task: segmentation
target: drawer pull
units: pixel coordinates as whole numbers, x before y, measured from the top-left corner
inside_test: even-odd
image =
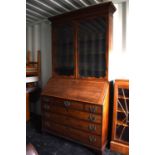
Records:
[[[89,125],[88,128],[90,131],[96,131],[96,126],[94,125]]]
[[[89,111],[92,113],[96,113],[97,111],[97,107],[95,106],[93,107],[89,107]]]
[[[96,119],[96,117],[90,114],[88,118],[88,120],[92,121],[93,123]]]
[[[89,142],[96,142],[96,137],[94,136],[89,136]]]
[[[71,103],[68,101],[64,101],[64,105],[65,107],[69,107]]]

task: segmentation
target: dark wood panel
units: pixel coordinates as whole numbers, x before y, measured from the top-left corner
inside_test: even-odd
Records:
[[[43,105],[43,110],[48,112],[52,112],[52,113],[64,115],[69,116],[74,118],[83,120],[95,123],[97,123],[101,124],[102,120],[102,119],[101,115],[91,114],[91,113],[79,111],[67,108],[60,107],[54,106],[50,107],[52,106],[48,106],[50,105],[46,103],[46,104]]]
[[[87,122],[80,120],[75,119],[71,117],[66,116],[57,114],[52,114],[48,112],[44,112],[44,120],[48,120],[56,123],[59,124],[65,125],[70,127],[85,131],[91,133],[99,135],[101,135],[101,131],[102,127],[103,126],[89,122]]]
[[[67,79],[51,78],[48,82],[44,89],[42,93],[42,95],[55,97],[60,98],[67,100],[70,100],[84,102],[96,104],[101,105],[103,104],[103,99],[104,101],[105,94],[108,84],[108,82],[106,81],[90,81],[75,79]]]
[[[30,120],[30,116],[29,103],[29,93],[26,93],[26,121],[29,121]]]

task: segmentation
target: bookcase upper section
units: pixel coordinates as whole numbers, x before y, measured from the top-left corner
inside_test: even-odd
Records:
[[[64,14],[49,18],[52,22],[52,73],[53,77],[58,77],[82,79],[95,79],[108,80],[108,57],[112,44],[112,24],[113,14],[116,10],[112,2],[96,5]]]

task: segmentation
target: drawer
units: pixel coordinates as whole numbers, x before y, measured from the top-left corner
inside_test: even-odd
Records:
[[[76,110],[72,109],[64,108],[65,107],[51,106],[51,105],[47,103],[48,104],[44,104],[43,107],[43,113],[46,112],[50,112],[55,114],[59,114],[69,116],[74,118],[83,120],[95,123],[97,123],[101,124],[102,120],[102,119],[101,115],[98,115],[86,112]]]
[[[65,116],[63,115],[57,114],[46,112],[44,114],[44,119],[47,120],[51,120],[53,122],[57,123],[70,127],[81,130],[92,133],[97,135],[101,135],[101,131],[102,129],[101,125],[97,124],[84,121],[76,119],[73,118],[69,116]]]
[[[84,110],[91,113],[102,114],[102,106],[95,105],[91,104],[85,104],[84,106]]]
[[[67,138],[69,138],[75,141],[79,142],[83,144],[86,144],[90,146],[100,148],[101,146],[101,137],[96,135],[90,134],[86,132],[85,132],[75,129],[69,127],[54,123],[49,121],[45,121],[44,124],[44,130],[48,130],[47,131],[52,133],[53,132],[57,134],[59,134],[59,136],[63,136]]]
[[[59,106],[72,109],[82,110],[83,112],[84,109],[83,104],[79,102],[67,100],[57,98],[45,96],[42,97],[42,102],[45,103],[49,103],[55,106]]]

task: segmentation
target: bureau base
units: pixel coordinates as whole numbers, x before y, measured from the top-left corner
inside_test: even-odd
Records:
[[[102,154],[107,142],[108,126],[109,99],[109,83],[106,81],[89,81],[74,79],[50,79],[42,94],[41,100],[42,118],[42,127],[43,131],[54,134],[56,135],[83,145],[91,149],[96,150],[97,154]],[[63,83],[63,88],[62,86]]]
[[[47,133],[54,136],[65,139],[66,140],[68,140],[75,143],[79,144],[88,148],[88,149],[92,150],[93,153],[95,153],[95,155],[104,155],[104,151],[106,147],[107,143],[107,140],[105,143],[102,147],[101,149],[88,145],[81,143],[75,140],[68,137],[63,136],[58,134],[59,133],[52,132],[49,130],[42,128],[42,134],[46,134]]]

